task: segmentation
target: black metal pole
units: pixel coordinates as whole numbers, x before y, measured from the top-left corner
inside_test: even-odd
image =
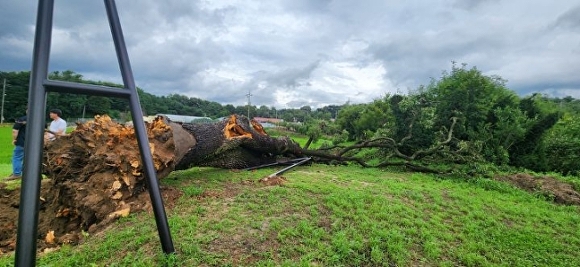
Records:
[[[104,0],[117,55],[124,84],[131,92],[130,99],[130,108],[132,115],[133,124],[136,132],[144,171],[154,213],[158,231],[164,253],[168,254],[175,252],[165,212],[162,198],[160,192],[147,135],[143,118],[143,113],[141,109],[132,71],[129,60],[117,11],[114,0]]]
[[[174,249],[161,196],[141,110],[138,96],[124,41],[122,32],[114,0],[104,0],[124,84],[126,90],[100,86],[95,86],[47,80],[53,20],[54,0],[39,0],[34,46],[32,67],[28,100],[28,118],[27,125],[24,163],[26,167],[23,172],[15,258],[15,266],[34,266],[36,258],[38,216],[43,146],[43,137],[47,92],[51,91],[125,98],[129,99],[132,114],[145,174],[163,250],[167,254],[174,253]]]
[[[43,83],[48,74],[48,68],[50,49],[54,0],[39,0],[33,55],[28,98],[28,114],[25,138],[26,142],[25,147],[24,168],[22,181],[15,258],[15,266],[34,266],[36,258],[38,216],[41,174],[44,121],[46,105],[46,93]]]
[[[268,176],[268,178],[271,178],[283,173],[290,169],[302,164],[310,160],[312,158],[310,157],[306,157],[308,158],[304,158],[300,161],[293,164],[278,171]]]

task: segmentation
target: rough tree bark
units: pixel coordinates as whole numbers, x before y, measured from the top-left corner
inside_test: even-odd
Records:
[[[301,154],[302,150],[299,145],[287,137],[279,138],[273,138],[266,133],[260,124],[253,120],[249,121],[247,117],[232,115],[229,119],[213,124],[182,124],[181,126],[185,132],[177,132],[174,130],[174,136],[194,136],[198,143],[189,149],[181,159],[176,162],[176,169],[184,169],[194,166],[207,166],[227,168],[244,168],[274,162],[279,155],[290,154],[295,156]],[[172,127],[176,130],[180,127]]]

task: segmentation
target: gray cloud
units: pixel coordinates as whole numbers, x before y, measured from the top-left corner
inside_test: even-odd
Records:
[[[3,10],[6,10],[5,7],[9,7],[11,12],[2,12],[2,16],[0,16],[0,25],[3,25],[0,28],[0,36],[4,37],[8,35],[9,36],[27,36],[28,27],[35,24],[37,4],[35,1],[12,1],[8,3],[3,3]]]
[[[259,81],[265,81],[274,86],[289,87],[295,87],[303,84],[311,77],[311,73],[319,66],[319,60],[308,65],[303,68],[296,68],[286,69],[276,73],[268,73],[264,71],[257,72],[254,76],[254,80]]]
[[[177,93],[227,104],[243,105],[247,102],[246,94],[251,91],[253,104],[284,108],[308,105],[314,107],[349,102],[368,102],[389,92],[405,92],[440,76],[442,71],[449,69],[452,61],[478,67],[484,74],[498,75],[508,80],[508,87],[520,93],[543,92],[558,96],[564,94],[577,95],[575,90],[580,89],[580,33],[580,6],[573,0],[531,3],[523,0],[506,1],[488,0],[440,0],[429,2],[414,0],[404,2],[371,0],[364,3],[347,0],[330,1],[286,0],[274,1],[255,1],[235,0],[224,2],[190,0],[140,1],[118,0],[117,5],[137,85],[146,91],[158,95]],[[73,70],[91,79],[121,82],[103,2],[97,1],[56,0],[50,70]],[[30,69],[35,18],[37,5],[32,1],[4,0],[0,15],[0,71],[17,71]]]
[[[455,7],[463,9],[471,10],[485,4],[490,3],[496,2],[499,0],[456,0],[453,5]]]
[[[579,30],[580,28],[580,5],[574,7],[562,14],[556,19],[554,27],[559,27],[567,29],[575,30]]]

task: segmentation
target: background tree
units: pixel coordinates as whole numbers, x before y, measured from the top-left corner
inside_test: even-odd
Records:
[[[31,72],[0,72],[0,83],[3,83],[6,78],[6,86],[4,100],[4,110],[3,114],[4,118],[4,122],[14,123],[15,119],[21,116],[25,115],[27,102],[30,73]]]
[[[304,149],[308,149],[312,143],[314,143],[318,141],[323,135],[323,129],[325,126],[325,122],[320,120],[311,119],[306,122],[297,126],[297,131],[307,136],[309,138],[308,139],[304,146]]]
[[[546,170],[556,171],[565,174],[580,175],[580,114],[566,113],[562,117],[548,132],[544,141],[545,147],[545,157]]]
[[[264,106],[250,106],[250,116],[278,117],[291,124],[293,128],[304,133],[314,141],[323,136],[333,140],[334,145],[346,140],[357,143],[360,147],[375,146],[373,157],[383,159],[391,157],[396,149],[402,159],[419,158],[409,156],[421,151],[421,158],[431,160],[435,158],[457,163],[482,160],[500,165],[507,164],[539,171],[559,171],[565,173],[575,173],[578,169],[576,158],[580,156],[578,149],[577,122],[580,117],[580,101],[571,97],[553,98],[538,94],[521,98],[506,87],[505,82],[501,77],[485,75],[475,67],[468,69],[464,63],[459,67],[453,64],[450,72],[443,72],[442,76],[406,95],[387,95],[370,103],[335,105],[314,109],[309,106],[281,109]],[[247,115],[248,105],[234,106],[230,104],[223,106],[219,103],[176,94],[158,97],[137,87],[144,115],[171,114],[217,118],[235,114]],[[80,95],[48,93],[47,108],[61,108],[67,118],[91,117],[96,114],[108,114],[114,118],[130,119],[128,100]],[[0,79],[7,78],[4,114],[6,123],[25,113],[30,76],[30,72],[0,72]],[[108,82],[85,80],[81,74],[68,70],[49,74],[51,79],[123,88],[121,85]],[[423,156],[425,151],[430,151],[431,158]]]
[[[515,93],[505,87],[505,81],[498,76],[485,76],[476,68],[467,69],[464,63],[460,69],[453,63],[451,73],[444,72],[440,80],[431,82],[425,89],[425,101],[436,104],[434,112],[434,128],[446,127],[451,117],[457,117],[458,121],[454,136],[456,140],[452,144],[457,146],[460,141],[467,142],[481,154],[485,160],[498,164],[507,164],[509,160],[508,148],[523,138],[523,132],[526,127],[522,111],[519,108],[519,101]],[[504,139],[509,135],[508,142]]]
[[[86,106],[87,112],[92,115],[100,115],[107,114],[111,113],[111,98],[106,97],[94,96],[89,96],[87,99]]]
[[[547,165],[545,137],[546,133],[557,123],[561,115],[557,107],[553,102],[546,99],[537,93],[532,96],[522,99],[520,105],[521,110],[525,113],[529,121],[529,125],[526,130],[522,139],[515,143],[510,150],[510,164],[514,166],[523,167],[538,171],[545,171],[549,169]]]
[[[357,104],[355,105],[349,105],[345,106],[341,109],[340,114],[336,120],[336,123],[344,130],[348,133],[348,139],[351,140],[360,139],[364,137],[365,128],[359,128],[365,123],[358,122],[363,110],[364,110],[367,105],[365,104]]]

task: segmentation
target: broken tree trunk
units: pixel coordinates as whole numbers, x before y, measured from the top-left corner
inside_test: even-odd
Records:
[[[49,195],[45,197],[55,209],[52,215],[53,224],[65,225],[51,229],[56,236],[63,235],[74,229],[78,231],[98,229],[119,216],[124,216],[130,212],[147,208],[148,202],[146,197],[142,197],[145,185],[137,142],[133,128],[113,122],[108,116],[97,116],[94,121],[78,125],[72,133],[46,144],[43,159],[43,173],[51,179]],[[299,154],[301,150],[298,144],[287,138],[275,138],[268,136],[260,124],[241,116],[233,115],[227,120],[211,124],[182,124],[171,122],[159,117],[147,125],[149,144],[158,178],[166,177],[173,170],[185,169],[195,166],[208,166],[224,168],[245,168],[275,162],[278,155],[290,155]]]
[[[183,124],[181,127],[197,140],[197,144],[190,149],[176,164],[176,169],[186,169],[193,166],[208,166],[226,168],[245,168],[275,162],[277,155],[291,154],[296,155],[301,153],[301,147],[289,138],[275,138],[268,136],[260,124],[252,120],[250,122],[246,117],[233,115],[229,119],[213,124]]]

